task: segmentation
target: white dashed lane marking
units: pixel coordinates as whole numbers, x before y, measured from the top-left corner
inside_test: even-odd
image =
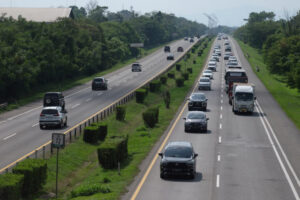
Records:
[[[5,140],[6,140],[16,135],[18,133],[14,133],[10,135],[2,139]]]
[[[72,106],[71,109],[73,109],[79,106],[81,104],[76,104]]]

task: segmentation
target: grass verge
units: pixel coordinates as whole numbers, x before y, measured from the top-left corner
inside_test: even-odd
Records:
[[[240,46],[244,53],[244,54],[248,53],[250,57],[247,58],[253,70],[257,76],[262,81],[265,86],[270,92],[275,99],[286,113],[289,118],[294,122],[296,126],[300,129],[300,93],[298,93],[296,89],[292,89],[288,87],[285,83],[281,81],[282,77],[275,75],[271,74],[268,70],[266,65],[263,60],[263,56],[259,52],[257,49],[253,48],[238,40],[237,40]],[[256,71],[256,66],[259,66],[259,72]]]
[[[129,158],[126,162],[121,163],[121,174],[119,175],[117,170],[106,170],[99,166],[97,158],[96,150],[100,145],[92,145],[84,143],[81,138],[72,144],[68,145],[65,149],[60,152],[59,163],[60,168],[59,177],[59,195],[60,199],[103,199],[110,200],[119,198],[121,194],[125,192],[126,188],[131,182],[139,170],[139,165],[147,155],[158,139],[168,127],[178,109],[184,100],[187,93],[191,89],[203,66],[212,42],[210,42],[201,57],[195,56],[197,51],[186,62],[182,61],[178,64],[192,68],[193,72],[185,82],[183,87],[176,87],[174,79],[168,78],[167,85],[162,86],[161,91],[169,90],[171,97],[171,101],[170,108],[166,110],[161,92],[153,93],[149,92],[144,104],[138,104],[134,101],[129,102],[126,106],[126,117],[124,123],[116,120],[113,114],[104,121],[108,124],[108,135],[113,134],[129,134],[128,146]],[[159,106],[159,123],[152,129],[145,128],[141,113],[151,106]],[[55,181],[56,157],[54,156],[48,160],[48,177],[47,182],[44,188],[44,193],[55,192]],[[94,187],[97,184],[103,187],[108,188],[111,192],[97,192],[88,196],[82,196],[74,198],[71,197],[71,192],[79,188],[86,188],[90,185]],[[170,70],[178,77],[182,73],[174,69]],[[193,60],[197,60],[194,65]],[[186,71],[183,67],[182,71]]]

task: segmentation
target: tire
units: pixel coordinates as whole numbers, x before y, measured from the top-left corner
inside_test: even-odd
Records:
[[[194,172],[191,176],[190,174],[190,179],[195,179],[195,174]]]
[[[64,124],[64,127],[67,127],[67,117],[66,120]]]
[[[45,128],[41,125],[40,124],[40,129],[43,130]]]
[[[60,124],[60,128],[64,128],[64,126],[63,119]]]
[[[185,127],[184,130],[187,134],[188,132],[188,131]]]
[[[163,173],[160,173],[160,177],[161,179],[165,179],[165,177]]]

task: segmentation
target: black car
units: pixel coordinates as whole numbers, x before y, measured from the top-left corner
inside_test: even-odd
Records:
[[[185,124],[184,126],[185,132],[198,131],[208,132],[207,131],[207,122],[209,118],[207,118],[205,113],[201,111],[189,111],[187,115],[187,117],[183,118],[185,120]]]
[[[107,81],[105,78],[101,77],[97,77],[93,79],[92,84],[92,90],[107,90],[108,86]]]
[[[177,49],[177,52],[183,52],[183,50],[184,52],[183,47],[179,46]]]
[[[190,42],[193,43],[194,41],[193,37],[192,39],[191,37]]]
[[[168,54],[166,59],[169,60],[174,60],[174,55],[173,54],[169,54],[169,56]]]
[[[63,111],[65,108],[65,102],[63,94],[60,92],[48,92],[44,95],[43,102],[43,106],[46,107],[54,106],[58,106],[62,107]]]
[[[196,110],[201,110],[206,111],[207,107],[207,99],[204,93],[196,92],[194,93],[192,93],[190,97],[187,99],[189,100],[188,105],[188,109],[189,111]]]
[[[226,46],[225,48],[225,52],[231,52],[231,46]]]
[[[165,148],[163,153],[158,153],[161,157],[160,166],[160,178],[164,178],[168,176],[187,176],[191,178],[195,178],[196,172],[196,158],[198,154],[194,152],[192,145],[190,142],[180,141],[176,142],[169,142]]]
[[[171,52],[170,46],[165,46],[164,48],[164,52]]]

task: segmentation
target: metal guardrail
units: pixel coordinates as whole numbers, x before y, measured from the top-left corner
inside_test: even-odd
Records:
[[[83,132],[84,128],[95,122],[99,122],[109,116],[115,111],[117,106],[125,104],[131,100],[135,97],[135,91],[139,88],[143,87],[149,84],[150,82],[169,70],[178,62],[184,58],[185,54],[189,52],[194,45],[190,46],[184,54],[183,54],[176,60],[170,64],[167,68],[163,70],[155,76],[145,82],[140,87],[136,88],[126,95],[127,96],[122,97],[113,103],[86,119],[81,122],[65,132],[64,133],[66,136],[66,145],[71,143],[81,136]],[[16,166],[20,162],[25,159],[30,158],[41,158],[45,159],[50,158],[52,154],[56,152],[55,148],[53,149],[50,141],[23,156],[18,160],[13,162],[0,170],[0,174],[5,172],[6,173],[10,172],[14,166]],[[202,39],[199,39],[196,44]]]

